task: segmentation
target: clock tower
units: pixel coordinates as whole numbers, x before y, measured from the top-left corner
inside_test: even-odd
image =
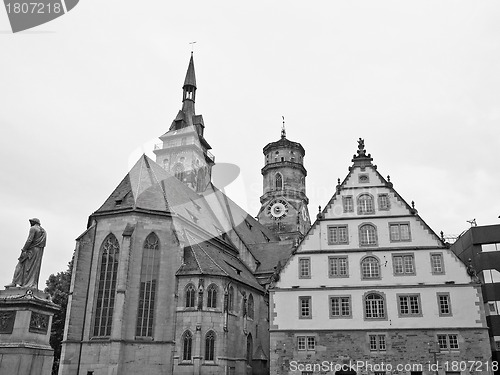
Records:
[[[301,239],[309,229],[311,225],[307,206],[308,202],[305,187],[305,179],[307,172],[303,165],[305,151],[301,144],[287,139],[285,128],[283,123],[280,140],[267,144],[263,149],[265,164],[261,171],[263,178],[263,194],[260,199],[261,207],[257,217],[260,223],[264,225],[279,235],[281,239]]]

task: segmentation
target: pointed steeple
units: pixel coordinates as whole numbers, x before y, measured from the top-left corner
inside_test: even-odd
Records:
[[[286,136],[285,121],[284,116],[282,116],[283,120],[282,128],[281,133],[281,137],[282,139],[286,138]]]
[[[191,52],[191,56],[188,67],[183,87],[184,88],[187,86],[192,86],[196,88],[196,80],[194,67],[193,52]]]

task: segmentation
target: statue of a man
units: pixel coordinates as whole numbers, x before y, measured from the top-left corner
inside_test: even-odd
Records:
[[[12,283],[5,287],[14,287],[18,285],[22,287],[38,289],[38,282],[40,271],[44,247],[46,246],[46,231],[40,226],[40,220],[36,218],[29,219],[29,221],[31,226],[27,240],[21,251],[21,255],[18,259],[19,261],[16,267],[13,278]]]

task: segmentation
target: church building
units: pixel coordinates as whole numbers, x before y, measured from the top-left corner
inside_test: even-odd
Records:
[[[182,374],[269,374],[269,311],[267,286],[276,276],[280,266],[290,255],[297,238],[302,237],[310,226],[305,191],[304,151],[300,144],[288,141],[284,134],[278,142],[266,146],[278,159],[268,159],[263,171],[266,186],[272,180],[273,187],[265,187],[260,222],[247,213],[210,182],[215,159],[205,138],[203,116],[195,114],[196,84],[194,64],[192,54],[183,87],[182,106],[167,132],[160,137],[162,143],[155,147],[156,162],[143,155],[100,207],[90,216],[87,229],[77,240],[59,375]]]
[[[364,142],[361,138],[347,177],[339,181],[332,198],[320,213],[304,239],[285,263],[270,287],[270,348],[271,374],[342,374],[455,375],[478,372],[491,374],[492,367],[488,333],[480,284],[468,274],[467,268],[420,217],[413,203],[409,205],[395,190],[389,176],[384,178],[365,149]]]

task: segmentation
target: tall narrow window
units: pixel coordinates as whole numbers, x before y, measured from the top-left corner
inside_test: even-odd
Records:
[[[378,209],[382,211],[383,210],[389,210],[390,208],[390,206],[389,195],[385,193],[383,194],[379,194],[378,197]]]
[[[309,296],[302,296],[300,297],[299,298],[299,318],[302,319],[307,319],[312,318],[312,312],[311,297]]]
[[[385,303],[384,298],[382,295],[375,293],[368,293],[365,298],[365,319],[385,319]]]
[[[99,273],[99,280],[97,288],[97,295],[96,306],[94,316],[94,323],[93,336],[99,337],[110,336],[116,289],[117,274],[119,257],[119,245],[118,241],[114,235],[110,234],[106,238],[101,246],[101,257]]]
[[[251,365],[253,357],[253,344],[252,335],[249,333],[247,337],[247,345],[246,354],[247,352],[246,359],[248,364]]]
[[[190,361],[192,358],[192,335],[190,331],[186,331],[183,335],[182,344],[183,342],[182,355],[182,360],[186,361]]]
[[[310,258],[299,258],[299,278],[311,278],[311,271],[310,262]]]
[[[248,318],[253,319],[254,319],[254,299],[252,294],[250,294],[248,298],[247,306],[248,309],[247,314]]]
[[[441,253],[431,253],[431,260],[432,274],[444,274],[444,267],[443,254]]]
[[[155,233],[151,233],[145,240],[143,252],[140,284],[139,301],[137,321],[136,332],[136,336],[153,337],[153,328],[154,312],[156,296],[157,282],[159,271],[159,240]]]
[[[194,308],[195,306],[195,299],[196,291],[195,287],[191,284],[189,284],[186,288],[185,293],[186,301],[185,306],[188,307]]]
[[[177,163],[174,168],[174,173],[175,177],[181,181],[184,181],[185,174],[184,172],[184,168],[182,164],[178,163]]]
[[[233,311],[234,309],[234,288],[231,286],[230,285],[228,292],[228,311]]]
[[[358,206],[358,214],[370,214],[374,213],[374,209],[373,198],[371,195],[367,194],[361,194],[358,198],[357,202]]]
[[[276,190],[282,190],[283,186],[283,179],[281,174],[279,173],[277,173],[275,179],[275,186]]]
[[[439,315],[442,316],[450,316],[452,315],[450,299],[450,294],[448,293],[438,293],[437,295],[438,301]]]
[[[378,259],[372,256],[366,256],[361,262],[362,279],[367,279],[380,278],[380,265]]]
[[[344,212],[352,212],[354,211],[353,198],[352,196],[343,196],[343,208]]]
[[[208,361],[214,361],[215,355],[215,334],[213,331],[209,331],[206,336],[205,343],[205,360]]]
[[[360,245],[363,246],[376,246],[377,244],[377,235],[376,228],[371,224],[364,224],[359,227],[359,231]]]
[[[217,287],[215,284],[211,284],[207,289],[207,308],[216,308],[217,306]]]

